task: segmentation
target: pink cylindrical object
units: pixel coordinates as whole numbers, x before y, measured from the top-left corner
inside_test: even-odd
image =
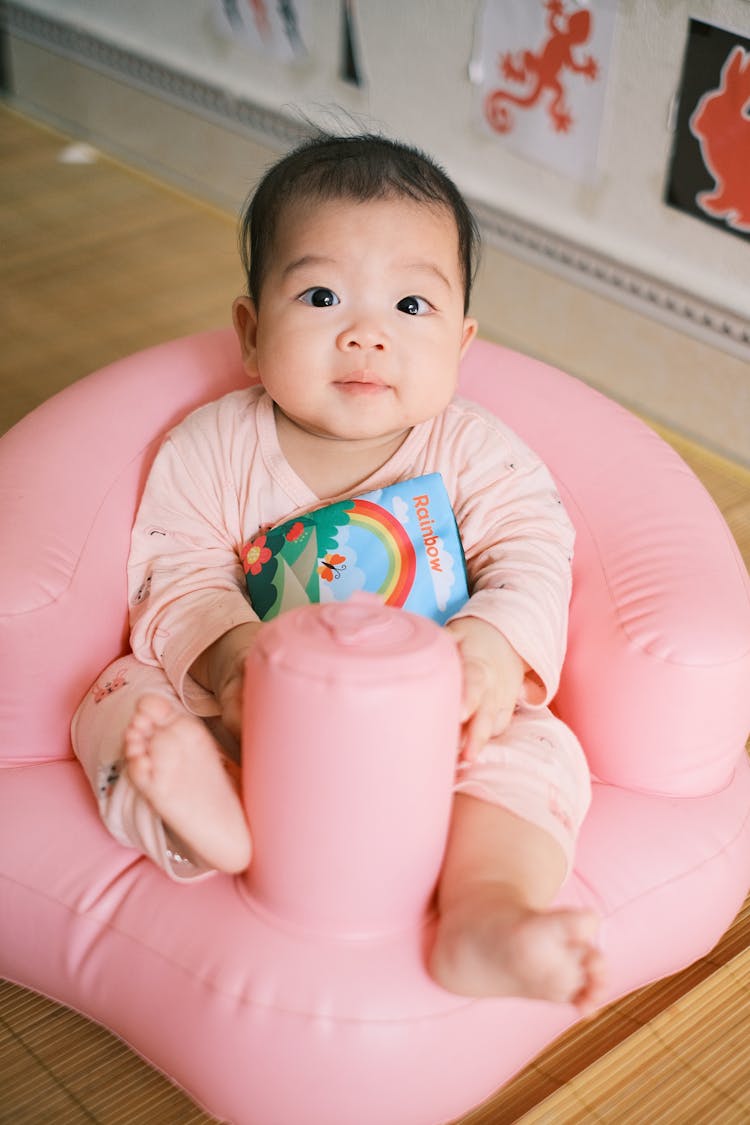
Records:
[[[245,879],[250,896],[259,906],[292,925],[335,934],[370,936],[422,923],[440,870],[449,823],[459,730],[460,670],[456,647],[448,634],[428,619],[384,606],[376,598],[361,594],[345,604],[309,605],[282,615],[266,626],[246,665],[243,743],[243,796],[253,839],[253,857]]]

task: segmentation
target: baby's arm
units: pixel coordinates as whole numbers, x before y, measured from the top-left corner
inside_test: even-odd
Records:
[[[189,670],[192,678],[214,695],[219,705],[224,726],[239,740],[242,727],[242,703],[245,661],[249,652],[255,643],[261,626],[261,622],[250,622],[237,626],[221,636],[200,654]]]
[[[467,761],[473,761],[491,736],[500,734],[508,726],[521,695],[525,675],[529,670],[528,666],[502,634],[493,626],[476,617],[463,617],[450,622],[447,626],[457,643],[461,657],[463,678],[462,697],[462,734],[461,757]]]
[[[457,416],[453,434],[448,431],[445,460],[458,467],[453,484],[454,507],[466,555],[470,599],[447,625],[459,644],[464,667],[465,693],[464,757],[476,755],[489,730],[499,734],[510,720],[515,705],[544,706],[556,692],[565,648],[574,532],[548,470],[521,440],[501,423],[478,408],[470,408]]]
[[[223,400],[197,411],[177,427],[163,444],[151,469],[133,532],[129,565],[131,645],[140,662],[161,666],[185,707],[195,715],[229,717],[231,727],[237,727],[236,706],[229,701],[241,691],[236,674],[258,620],[249,602],[239,553],[245,530],[239,497],[248,466],[232,461],[232,451],[242,444],[224,435],[226,417],[235,404]]]

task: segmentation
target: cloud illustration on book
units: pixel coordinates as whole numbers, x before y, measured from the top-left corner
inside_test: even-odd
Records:
[[[438,550],[440,562],[440,569],[430,567],[430,576],[434,587],[436,603],[441,611],[445,611],[449,603],[452,591],[456,582],[455,569],[455,560],[446,547],[442,539],[438,537],[436,545]]]

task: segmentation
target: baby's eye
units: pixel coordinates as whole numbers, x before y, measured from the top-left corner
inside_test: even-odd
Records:
[[[300,295],[299,299],[301,302],[314,307],[330,307],[340,303],[339,297],[331,290],[325,287],[312,287]]]
[[[413,316],[420,315],[424,315],[430,312],[431,307],[425,299],[414,295],[410,295],[402,299],[397,303],[396,308],[400,311]]]

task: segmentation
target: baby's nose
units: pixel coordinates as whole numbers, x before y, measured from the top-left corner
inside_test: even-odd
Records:
[[[361,349],[366,350],[385,350],[387,343],[387,336],[384,330],[377,324],[375,320],[362,318],[354,322],[341,332],[338,339],[338,344],[341,349],[349,351]]]

